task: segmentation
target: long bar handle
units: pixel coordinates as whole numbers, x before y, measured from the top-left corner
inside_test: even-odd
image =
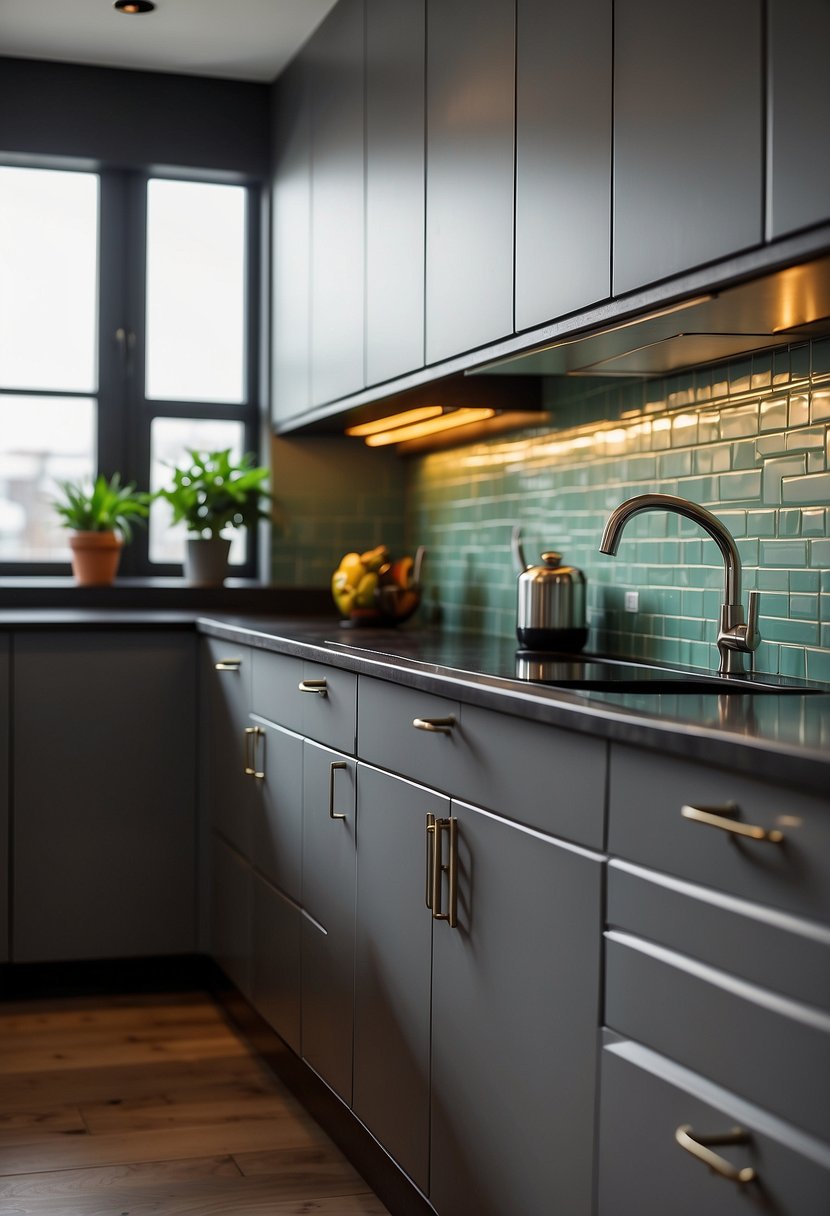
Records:
[[[244,750],[244,774],[257,779],[265,779],[265,772],[257,769],[256,764],[259,737],[264,735],[264,730],[258,726],[244,728],[245,743]],[[252,742],[253,748],[249,747]]]
[[[681,1125],[676,1129],[675,1138],[678,1145],[723,1178],[741,1184],[750,1182],[757,1178],[756,1171],[751,1167],[737,1168],[719,1154],[712,1152],[710,1146],[716,1146],[748,1143],[751,1137],[743,1128],[735,1127],[728,1132],[708,1136],[694,1135],[691,1125]]]
[[[304,693],[313,693],[323,697],[327,696],[327,684],[326,679],[317,679],[313,680],[304,680],[299,683],[298,690]]]
[[[452,715],[447,717],[425,718],[417,717],[413,719],[412,726],[417,729],[429,732],[450,735],[455,724],[455,719]]]
[[[432,911],[433,919],[446,921],[451,929],[457,926],[457,818],[435,819],[434,840],[434,850],[432,872]],[[442,875],[446,872],[448,876],[448,912],[442,912]],[[446,866],[443,861],[442,839],[445,830],[449,837],[449,857]]]
[[[435,857],[436,818],[434,814],[428,813],[426,817],[426,877],[425,900],[426,907],[432,912],[433,906],[433,880]]]
[[[214,669],[217,671],[239,671],[241,666],[241,659],[223,659],[218,661],[214,665]]]
[[[685,819],[720,829],[733,835],[775,844],[781,844],[785,836],[779,829],[766,829],[756,825],[746,824],[737,821],[738,807],[733,802],[714,807],[696,807],[688,804],[681,807],[681,814]]]
[[[348,768],[348,763],[341,761],[336,761],[330,763],[329,784],[329,801],[328,812],[330,820],[346,820],[347,816],[343,813],[334,813],[334,807],[335,783],[335,772],[338,770],[344,770]]]

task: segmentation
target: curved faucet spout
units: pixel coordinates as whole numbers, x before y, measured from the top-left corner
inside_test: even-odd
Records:
[[[741,564],[736,544],[732,536],[722,523],[710,512],[697,504],[673,495],[654,493],[636,496],[624,502],[613,511],[605,526],[600,545],[600,551],[609,555],[616,555],[624,527],[633,516],[651,510],[663,510],[681,515],[699,524],[717,544],[723,558],[725,575],[724,602],[729,605],[741,604]]]
[[[616,555],[622,534],[627,523],[634,515],[653,510],[664,510],[689,518],[700,525],[717,544],[724,562],[724,598],[717,641],[721,659],[719,671],[725,674],[740,674],[742,670],[740,654],[754,651],[760,640],[757,629],[757,592],[750,592],[749,619],[745,625],[741,597],[741,563],[736,544],[731,534],[716,516],[696,503],[671,495],[655,493],[636,496],[620,504],[610,515],[604,529],[599,551],[612,556]]]

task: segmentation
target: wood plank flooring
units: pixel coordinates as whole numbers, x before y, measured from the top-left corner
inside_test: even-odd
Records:
[[[209,996],[191,993],[10,1002],[0,1004],[0,1216],[323,1216],[388,1216],[386,1208],[306,1112],[233,1031]]]

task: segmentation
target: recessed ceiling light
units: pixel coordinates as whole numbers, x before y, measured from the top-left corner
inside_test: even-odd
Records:
[[[113,7],[119,12],[130,15],[142,14],[152,12],[157,6],[150,0],[116,0]]]

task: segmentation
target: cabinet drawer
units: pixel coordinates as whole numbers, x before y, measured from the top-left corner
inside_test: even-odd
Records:
[[[830,1148],[818,1142],[638,1044],[624,1041],[605,1046],[601,1063],[598,1216],[730,1216],[774,1213],[778,1216],[826,1216],[830,1191]],[[740,1185],[711,1171],[676,1142],[676,1129],[688,1125],[703,1136],[721,1134],[738,1126],[750,1135],[747,1144],[713,1146],[713,1150],[737,1168],[753,1167],[758,1180]]]
[[[830,1119],[830,1092],[825,1081],[830,1073],[830,1016],[814,1007],[798,1003],[671,950],[614,929],[606,934],[606,1024],[613,1030],[637,1040],[772,1112],[810,1133],[824,1136]]]
[[[357,678],[353,673],[290,656],[257,650],[254,657],[252,700],[254,713],[347,754],[354,754],[355,747]]]
[[[436,789],[550,834],[597,848],[603,845],[606,762],[606,745],[602,741],[361,676],[358,717],[358,751],[361,758],[379,767],[425,783]],[[453,719],[446,733],[415,728],[414,720]]]
[[[609,791],[609,852],[619,857],[739,896],[823,922],[830,922],[830,799],[807,795],[701,764],[682,761],[623,746],[611,746]],[[783,832],[782,844],[737,837],[726,831],[682,817],[682,806],[719,807],[735,803],[739,822]]]
[[[299,1056],[301,1048],[300,1021],[300,908],[253,872],[251,877],[253,890],[252,961],[251,989],[253,1005],[266,1021]]]

